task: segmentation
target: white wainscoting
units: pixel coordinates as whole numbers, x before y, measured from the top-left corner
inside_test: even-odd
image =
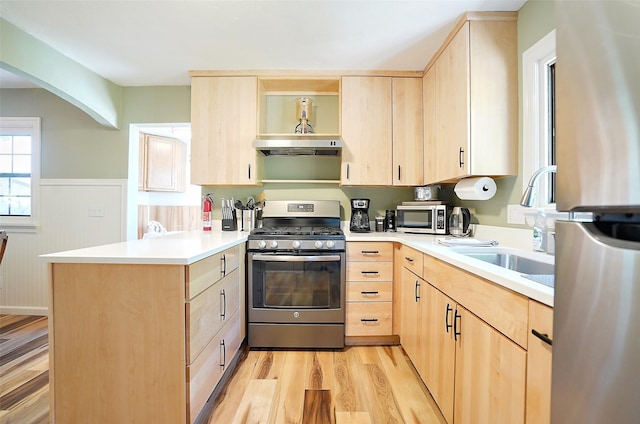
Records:
[[[124,241],[126,237],[126,188],[127,180],[108,180],[42,179],[40,183],[40,222],[36,232],[11,232],[10,228],[6,229],[9,236],[8,245],[0,269],[2,284],[0,291],[0,313],[46,315],[49,307],[47,262],[37,256],[44,254]],[[90,216],[90,214],[99,215],[103,212],[103,216]]]

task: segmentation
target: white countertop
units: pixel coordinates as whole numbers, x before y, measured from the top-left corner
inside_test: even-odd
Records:
[[[49,262],[56,263],[107,263],[130,264],[167,264],[188,265],[229,248],[245,242],[249,233],[238,231],[207,231],[196,230],[169,234],[160,237],[136,240],[49,254],[39,256]]]
[[[212,232],[205,232],[200,230],[168,234],[161,237],[117,243],[68,251],[41,255],[47,262],[58,263],[106,263],[129,264],[160,264],[187,265],[247,241],[248,232],[234,231],[224,232],[214,228]],[[526,296],[553,307],[554,289],[522,277],[519,273],[466,256],[438,243],[437,239],[443,236],[407,234],[391,232],[351,233],[346,226],[345,233],[347,241],[378,241],[399,242]],[[553,256],[522,250],[524,254],[544,262],[553,263]],[[512,243],[496,238],[500,243],[500,247],[504,246],[513,247]],[[503,236],[504,229],[498,229],[495,233]],[[480,246],[472,249],[485,249]]]

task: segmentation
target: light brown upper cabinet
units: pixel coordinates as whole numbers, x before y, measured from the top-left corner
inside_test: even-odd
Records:
[[[257,132],[257,92],[258,88],[257,77],[249,76],[193,76],[191,80],[191,114],[192,136],[191,180],[193,184],[206,185],[260,185],[258,155],[252,144]]]
[[[184,192],[186,188],[186,144],[179,140],[174,138],[141,133],[139,134],[139,179],[138,186],[139,190],[148,191],[157,191]]]
[[[454,182],[462,178],[475,175],[504,176],[517,174],[518,125],[517,94],[517,13],[509,12],[471,13],[466,15],[428,66],[423,81],[425,88],[424,104],[425,157],[434,158],[432,162],[425,162],[425,183]]]
[[[420,78],[393,78],[392,82],[393,152],[392,184],[396,186],[415,186],[423,184],[423,145],[422,100],[422,82]]]
[[[344,144],[342,151],[341,185],[349,185],[388,186],[392,185],[392,77],[372,77],[344,76],[342,80],[342,135]]]

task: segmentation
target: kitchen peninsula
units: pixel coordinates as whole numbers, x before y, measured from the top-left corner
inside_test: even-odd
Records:
[[[53,422],[113,422],[118,421],[193,422],[245,339],[245,281],[244,256],[247,233],[217,231],[211,233],[199,231],[178,233],[152,239],[131,241],[41,256],[50,263],[50,355]],[[514,272],[471,259],[437,243],[435,236],[382,233],[353,234],[345,230],[347,242],[384,241],[409,248],[489,281],[509,291],[549,306],[553,305],[553,289],[523,278]]]

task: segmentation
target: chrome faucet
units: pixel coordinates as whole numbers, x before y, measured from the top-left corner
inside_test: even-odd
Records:
[[[546,166],[537,170],[531,177],[527,187],[524,192],[520,201],[520,205],[526,207],[530,207],[533,205],[533,201],[535,197],[535,192],[534,185],[538,178],[542,175],[550,172],[557,173],[557,165],[549,165],[551,166]]]

